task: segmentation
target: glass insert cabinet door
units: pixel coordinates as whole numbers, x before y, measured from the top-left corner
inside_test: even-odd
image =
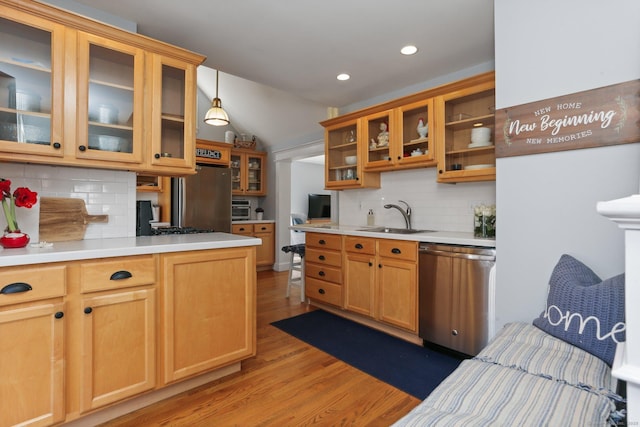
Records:
[[[177,60],[159,55],[153,55],[153,83],[152,98],[149,103],[152,107],[152,164],[176,167],[192,167],[195,163],[195,104],[195,88],[193,81],[195,77],[195,67]]]
[[[62,111],[62,91],[63,27],[30,17],[28,23],[0,18],[0,149],[4,148],[13,152],[31,153],[42,155],[62,156],[61,144],[62,120],[61,114],[55,117],[53,111]],[[52,60],[57,53],[57,60]],[[59,92],[54,97],[54,91]]]
[[[122,44],[109,42],[108,47],[103,39],[86,33],[78,33],[78,56],[79,60],[78,79],[78,151],[75,156],[96,159],[109,159],[128,162],[142,162],[142,119],[144,64],[144,52],[140,49]]]

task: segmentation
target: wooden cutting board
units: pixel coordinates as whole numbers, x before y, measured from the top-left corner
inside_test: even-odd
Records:
[[[108,222],[108,215],[89,215],[86,209],[84,200],[71,198],[41,197],[40,203],[39,237],[40,241],[53,242],[83,240],[87,225],[92,222],[103,223]]]

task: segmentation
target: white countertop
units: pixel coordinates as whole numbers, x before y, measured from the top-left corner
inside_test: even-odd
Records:
[[[261,220],[236,220],[232,221],[232,224],[247,224],[252,223],[250,224],[257,223],[273,223],[276,221],[274,220],[268,220],[265,219]]]
[[[123,238],[87,239],[85,240],[53,243],[52,247],[34,247],[30,245],[20,249],[0,249],[0,267],[99,258],[187,251],[252,246],[260,245],[262,241],[258,238],[216,232],[196,234],[147,236]]]
[[[331,234],[352,235],[366,237],[383,238],[401,240],[436,243],[463,245],[469,245],[473,246],[495,248],[495,239],[481,238],[476,238],[472,232],[430,231],[408,234],[387,233],[366,231],[367,228],[377,228],[381,226],[366,227],[368,226],[354,226],[329,223],[331,224],[304,224],[288,227],[295,230],[326,233]]]

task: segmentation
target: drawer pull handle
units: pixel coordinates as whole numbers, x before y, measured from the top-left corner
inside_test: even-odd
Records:
[[[243,231],[245,231],[245,229],[246,228],[242,227],[238,230]]]
[[[324,277],[325,276],[325,272],[323,271],[319,271],[318,275],[321,277]]]
[[[60,311],[61,312],[56,312],[54,315],[54,316],[56,319],[60,319],[64,317],[64,313]]]
[[[324,239],[320,239],[322,240],[319,240],[319,244],[323,245],[327,244],[326,243]]]
[[[401,254],[401,250],[397,248],[394,248],[390,251],[394,254]]]
[[[370,262],[368,263],[370,267],[373,265],[372,262]]]
[[[111,275],[110,280],[122,280],[127,279],[132,277],[132,274],[128,271],[123,270],[115,272]]]
[[[356,249],[363,249],[363,245],[359,243],[358,242],[355,246]]]
[[[23,282],[17,282],[15,283],[9,284],[5,286],[0,290],[0,294],[10,294],[26,292],[32,290],[32,286],[28,284]]]
[[[323,255],[321,255],[317,258],[320,258],[318,259],[323,261],[325,260],[325,256]]]
[[[318,291],[319,293],[324,295],[326,292],[324,289],[320,288]]]
[[[267,229],[266,227],[261,227],[261,231],[262,229],[263,231]]]
[[[87,314],[88,314],[92,313],[92,309],[91,307],[87,307],[84,309],[84,313]]]

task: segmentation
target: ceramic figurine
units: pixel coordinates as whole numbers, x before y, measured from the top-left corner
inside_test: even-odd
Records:
[[[388,146],[389,142],[389,134],[387,130],[387,125],[385,122],[381,122],[380,125],[380,132],[377,137],[378,142],[377,145],[379,147],[384,147]]]
[[[425,139],[428,132],[428,124],[425,124],[423,118],[419,118],[418,124],[417,127],[417,131],[421,139]]]

